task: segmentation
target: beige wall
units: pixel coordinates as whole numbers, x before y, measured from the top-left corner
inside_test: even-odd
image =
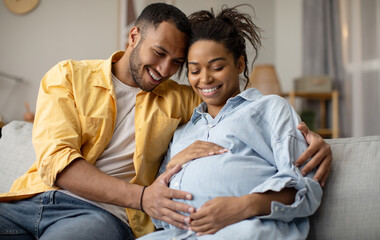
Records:
[[[22,119],[25,101],[29,102],[34,112],[39,83],[44,74],[55,64],[64,59],[84,59],[105,58],[118,49],[118,8],[119,0],[40,0],[40,3],[36,9],[25,15],[14,15],[6,9],[2,0],[0,4],[0,71],[15,75],[24,79],[24,83],[14,83],[0,77],[0,113],[5,121],[18,120]],[[286,92],[292,88],[292,79],[300,75],[302,50],[301,39],[301,0],[190,0],[167,0],[166,2],[176,5],[187,14],[200,9],[209,9],[213,6],[216,11],[224,4],[231,6],[243,3],[249,3],[255,8],[256,22],[264,31],[263,36],[263,45],[257,63],[266,63],[275,64],[283,88]],[[135,0],[138,15],[146,4],[159,1],[149,0]],[[243,8],[246,13],[252,14],[252,10],[248,8]],[[182,76],[180,82],[186,82],[186,78]]]
[[[16,15],[7,10],[2,0],[0,4],[0,71],[21,77],[25,83],[15,84],[6,79],[0,77],[0,114],[6,122],[16,119],[22,119],[24,111],[24,102],[28,100],[34,112],[39,83],[44,74],[57,62],[65,59],[106,58],[117,49],[117,23],[118,19],[117,12],[118,0],[40,0],[39,6],[30,13],[23,15]]]
[[[274,63],[276,67],[282,87],[282,90],[286,92],[293,89],[293,79],[302,75],[302,0],[289,0],[285,1],[281,0],[275,0],[275,12],[274,14],[275,18],[274,30],[275,34],[274,38],[275,46],[275,50]]]
[[[255,10],[255,23],[264,30],[262,37],[262,47],[260,51],[259,56],[255,64],[274,64],[276,68],[281,84],[283,92],[290,91],[293,87],[293,79],[300,76],[302,72],[302,15],[302,0],[210,0],[194,0],[190,1],[180,0],[154,1],[156,0],[137,0],[137,11],[141,11],[146,4],[157,2],[168,2],[176,5],[187,14],[198,10],[214,8],[214,10],[219,10],[224,3],[230,7],[240,4],[247,3],[253,6]],[[242,10],[249,14],[253,13],[251,8],[243,7]],[[181,82],[186,82],[183,76],[181,76]],[[253,53],[250,47],[247,54]],[[252,66],[250,62],[249,67]]]

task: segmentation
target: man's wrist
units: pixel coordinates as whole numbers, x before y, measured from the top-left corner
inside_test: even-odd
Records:
[[[147,186],[143,186],[140,197],[140,210],[145,213],[144,209],[143,208],[143,198],[146,187]]]
[[[115,205],[121,206],[125,208],[128,208],[140,210],[140,201],[142,190],[142,186],[135,184],[130,183],[123,181],[124,185],[123,184],[122,189],[117,190],[118,192],[115,197],[117,202]]]

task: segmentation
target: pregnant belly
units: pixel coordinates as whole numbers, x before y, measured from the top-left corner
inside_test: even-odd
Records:
[[[251,157],[243,157],[229,156],[227,154],[222,157],[220,156],[212,156],[191,161],[177,174],[173,178],[170,183],[170,187],[191,193],[193,196],[193,200],[184,202],[197,208],[201,206],[207,201],[219,196],[241,196],[247,194],[249,194],[252,189],[265,181],[269,177],[276,173],[276,169],[274,167],[264,160]]]

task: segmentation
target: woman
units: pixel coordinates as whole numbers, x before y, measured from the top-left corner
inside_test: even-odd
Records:
[[[205,101],[195,109],[190,122],[176,131],[161,171],[171,159],[180,152],[188,151],[190,145],[196,141],[206,141],[215,143],[228,150],[220,155],[212,155],[183,164],[182,170],[171,179],[170,187],[192,193],[194,199],[182,201],[195,207],[197,211],[188,217],[188,230],[179,229],[164,222],[154,220],[155,225],[165,230],[146,235],[146,239],[200,239],[306,239],[309,229],[308,216],[314,213],[320,203],[322,192],[320,185],[311,179],[312,173],[304,178],[293,162],[307,147],[305,140],[296,127],[300,120],[296,113],[285,99],[275,95],[265,96],[255,89],[250,89],[240,92],[239,76],[242,72],[248,80],[245,40],[251,43],[256,53],[260,44],[259,30],[247,15],[237,12],[236,7],[223,9],[216,18],[212,12],[204,11],[196,12],[190,16],[193,30],[188,56],[188,75],[189,81],[195,92]]]

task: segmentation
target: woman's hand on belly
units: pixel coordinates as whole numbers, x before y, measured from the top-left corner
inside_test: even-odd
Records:
[[[227,226],[241,221],[245,219],[250,217],[250,213],[246,212],[246,207],[250,204],[248,199],[244,196],[240,197],[218,197],[211,200],[207,202],[200,208],[194,213],[190,215],[191,220],[190,224],[191,230],[196,231],[198,236],[207,234],[211,234],[215,233],[223,228]]]
[[[286,205],[292,204],[295,200],[295,196],[298,191],[293,188],[283,188],[280,192],[268,191],[264,193],[254,193],[245,195],[238,197],[218,197],[208,201],[193,213],[190,214],[190,224],[191,230],[196,231],[198,236],[202,235],[215,233],[225,227],[230,225],[255,216],[267,215],[271,213],[271,205],[272,201],[276,201]]]
[[[171,159],[167,165],[167,169],[171,169],[177,165],[182,165],[194,159],[200,158],[208,156],[221,154],[229,151],[226,149],[214,143],[210,142],[201,141],[197,140],[186,148],[177,154]]]

